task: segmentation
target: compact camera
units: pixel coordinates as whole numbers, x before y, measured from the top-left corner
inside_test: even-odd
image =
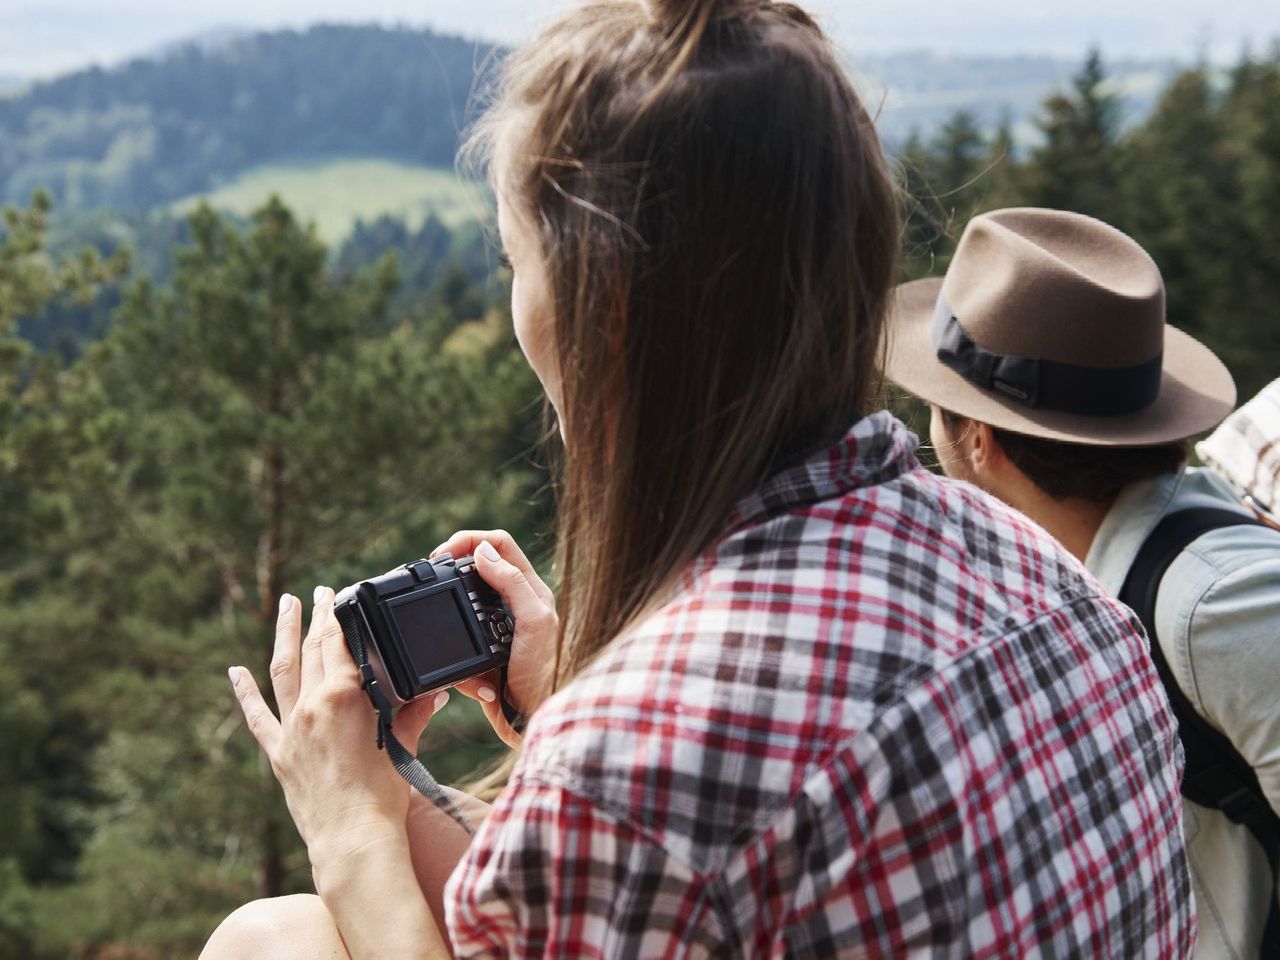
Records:
[[[380,714],[388,714],[391,708],[492,670],[501,670],[500,695],[505,693],[505,673],[515,622],[496,592],[481,579],[470,556],[456,560],[447,553],[431,559],[421,559],[403,565],[377,577],[345,587],[335,598],[335,612],[355,661],[361,669],[364,688]],[[510,723],[515,724],[519,716],[503,694],[499,699]]]

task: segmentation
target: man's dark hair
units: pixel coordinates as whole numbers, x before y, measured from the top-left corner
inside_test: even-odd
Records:
[[[1099,503],[1111,502],[1130,484],[1177,471],[1187,462],[1190,444],[1183,440],[1152,446],[1130,447],[1112,447],[1061,442],[1020,434],[992,426],[993,436],[1012,463],[1040,489],[1056,500],[1075,499]],[[955,434],[969,425],[970,419],[943,409],[942,416],[949,432]]]

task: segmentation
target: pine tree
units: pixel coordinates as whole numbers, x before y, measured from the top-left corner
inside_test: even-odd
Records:
[[[948,198],[954,198],[958,201],[970,197],[982,173],[987,144],[974,115],[968,111],[959,110],[940,128],[931,145],[931,170],[935,181]]]
[[[903,240],[904,272],[908,278],[927,275],[932,272],[934,247],[940,235],[934,193],[929,181],[930,158],[918,131],[913,131],[895,158],[897,176],[900,185],[901,213],[903,224]]]
[[[178,252],[171,289],[157,289],[141,280],[130,290],[112,333],[68,373],[56,403],[63,428],[49,438],[63,465],[49,476],[68,515],[45,555],[63,575],[49,579],[23,614],[23,642],[34,643],[42,632],[68,636],[64,654],[77,670],[64,684],[104,724],[101,746],[88,742],[100,802],[86,809],[93,832],[70,887],[40,891],[36,914],[64,919],[44,924],[48,950],[91,949],[127,942],[138,957],[193,951],[221,917],[247,898],[310,889],[308,865],[273,779],[242,726],[226,680],[226,666],[243,662],[266,682],[276,601],[285,590],[309,598],[314,583],[342,584],[424,554],[457,526],[509,524],[526,535],[538,513],[539,474],[511,458],[515,425],[537,391],[502,314],[469,297],[479,315],[461,319],[442,306],[414,321],[388,312],[396,277],[390,261],[340,277],[328,272],[324,246],[274,199],[256,213],[243,234],[206,208],[192,215],[192,245]],[[456,775],[485,755],[473,749],[440,758],[444,776]]]
[[[1274,48],[1269,59],[1243,62],[1234,72],[1222,107],[1226,149],[1234,156],[1238,172],[1238,186],[1231,209],[1230,230],[1236,239],[1232,255],[1220,265],[1226,275],[1206,301],[1206,312],[1222,335],[1221,349],[1234,374],[1243,399],[1247,399],[1280,374],[1280,266],[1280,252],[1273,237],[1280,217],[1280,120],[1275,107],[1280,97],[1280,48]]]
[[[57,358],[40,355],[16,333],[17,319],[38,315],[48,304],[64,296],[86,302],[103,282],[118,278],[128,267],[127,251],[105,262],[91,251],[58,263],[44,252],[51,199],[38,192],[27,209],[5,208],[0,239],[0,602],[6,613],[0,620],[0,809],[5,810],[6,828],[0,835],[0,958],[33,957],[42,932],[36,886],[70,879],[85,836],[81,813],[93,796],[86,753],[95,741],[84,709],[62,682],[60,634],[31,632],[32,609],[40,604],[31,599],[51,572],[41,558],[46,526],[56,525],[64,504],[47,480],[59,465],[47,438],[60,427],[54,397],[63,372]]]
[[[1204,68],[1182,72],[1167,89],[1149,119],[1128,138],[1123,151],[1123,192],[1114,205],[1114,222],[1140,242],[1160,267],[1166,287],[1169,322],[1219,347],[1221,324],[1213,301],[1233,285],[1234,265],[1246,256],[1238,221],[1239,164],[1237,154],[1228,141],[1225,122]]]
[[[1119,178],[1116,147],[1119,130],[1119,105],[1114,95],[1107,91],[1105,71],[1098,50],[1090,51],[1082,70],[1073,78],[1071,91],[1050,96],[1043,105],[1043,116],[1036,121],[1044,142],[1033,151],[1021,178],[1024,202],[1030,205],[1075,211],[1106,219],[1114,213],[1113,202],[1118,190]]]
[[[1024,191],[1020,183],[1021,167],[1011,118],[1005,114],[987,142],[986,151],[982,159],[982,167],[978,186],[981,192],[975,212],[983,212],[1023,204]]]

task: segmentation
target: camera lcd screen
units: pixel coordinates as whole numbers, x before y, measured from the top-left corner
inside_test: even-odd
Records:
[[[463,617],[474,617],[473,612],[463,609],[454,590],[446,590],[392,605],[391,612],[404,643],[413,670],[420,678],[446,667],[472,659],[481,653],[474,646]]]

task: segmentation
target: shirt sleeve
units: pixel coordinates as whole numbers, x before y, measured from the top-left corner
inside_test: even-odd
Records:
[[[562,787],[523,778],[513,782],[501,796],[450,881],[446,896],[446,922],[456,957],[597,958],[620,956],[705,956],[721,942],[709,885],[645,834]]]
[[[1232,741],[1244,759],[1251,764],[1273,809],[1280,814],[1280,700],[1275,693],[1280,680],[1280,554],[1273,543],[1251,561],[1222,574],[1206,569],[1198,590],[1189,591],[1190,598],[1199,598],[1178,625],[1181,634],[1179,648],[1187,654],[1186,671],[1174,668],[1190,699],[1206,718]]]

